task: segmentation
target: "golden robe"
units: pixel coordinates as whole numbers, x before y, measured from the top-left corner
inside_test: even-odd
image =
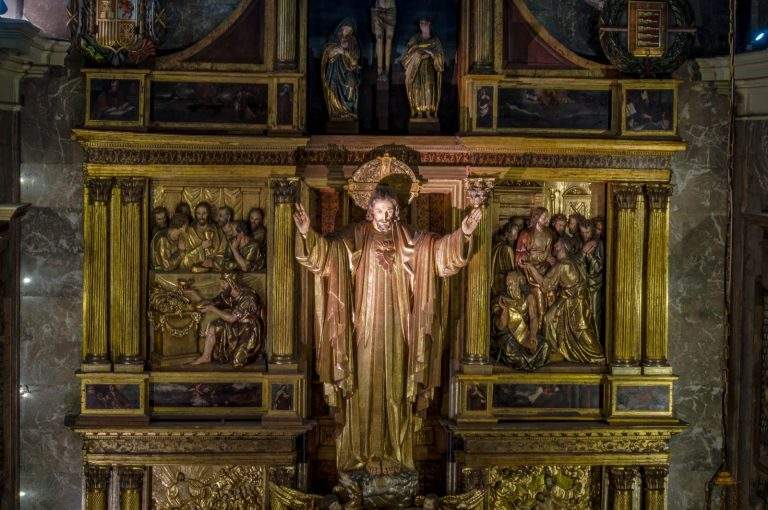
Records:
[[[411,117],[435,117],[439,106],[442,86],[442,76],[445,66],[443,49],[440,41],[435,35],[425,40],[420,33],[411,37],[407,44],[406,51],[401,60],[402,65],[405,70],[405,83],[411,111]]]
[[[167,229],[163,229],[156,233],[152,238],[151,245],[152,269],[156,271],[173,271],[179,268],[185,254],[178,249],[178,243],[173,241],[169,238]]]
[[[225,256],[229,246],[224,232],[216,225],[209,224],[203,227],[192,226],[187,228],[183,238],[186,245],[186,252],[180,266],[186,271],[197,272],[205,272],[222,269]],[[202,244],[205,239],[211,240],[211,246],[203,249]],[[209,268],[203,265],[206,260],[210,260],[213,265]]]
[[[434,390],[440,383],[440,362],[443,349],[443,328],[447,310],[440,279],[457,273],[468,261],[472,243],[460,230],[443,237],[428,233],[413,234],[406,226],[396,223],[391,232],[379,233],[368,221],[354,225],[327,239],[310,230],[305,239],[298,234],[296,240],[296,259],[315,275],[316,329],[316,357],[318,374],[324,385],[327,401],[335,410],[342,427],[336,443],[338,469],[343,472],[367,468],[373,474],[414,469],[413,456],[414,421],[423,419]]]
[[[606,360],[595,329],[588,286],[580,270],[573,261],[566,259],[557,263],[544,278],[543,287],[547,290],[557,290],[557,299],[544,316],[543,322],[546,339],[553,349],[560,353],[566,361],[585,363],[600,363]]]

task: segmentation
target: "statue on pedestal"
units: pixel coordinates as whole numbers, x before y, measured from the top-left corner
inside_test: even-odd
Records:
[[[413,232],[399,218],[400,206],[396,193],[387,186],[379,185],[369,196],[366,221],[352,225],[328,237],[321,237],[310,226],[309,217],[300,205],[296,204],[296,260],[315,275],[316,315],[319,319],[316,334],[317,371],[324,386],[326,400],[334,409],[342,427],[336,440],[337,470],[355,479],[364,480],[391,479],[393,483],[411,486],[402,476],[416,476],[413,455],[414,433],[422,424],[429,403],[440,380],[440,362],[443,349],[444,308],[441,303],[441,278],[455,274],[468,263],[472,248],[472,236],[482,217],[482,209],[474,208],[464,219],[460,229],[445,236],[424,232]]]
[[[436,119],[442,88],[442,76],[445,65],[443,48],[440,39],[432,33],[430,20],[422,18],[419,22],[419,32],[411,37],[407,44],[405,53],[400,60],[405,72],[405,81],[412,119],[423,118]]]
[[[359,69],[359,53],[356,35],[356,25],[352,19],[347,18],[340,22],[336,28],[331,39],[326,45],[323,52],[321,64],[321,70],[324,94],[329,116],[331,122],[339,120],[356,120],[358,109]]]

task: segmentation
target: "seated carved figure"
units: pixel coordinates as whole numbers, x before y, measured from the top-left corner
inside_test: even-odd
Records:
[[[496,343],[494,347],[498,352],[497,359],[505,364],[517,369],[528,370],[534,370],[546,363],[549,351],[549,346],[530,333],[528,325],[530,313],[535,313],[535,303],[532,295],[526,296],[523,292],[523,286],[525,282],[525,276],[516,270],[507,273],[505,281],[507,292],[497,297],[492,306],[493,320]]]
[[[215,361],[224,364],[230,364],[235,368],[240,368],[254,361],[260,356],[264,342],[265,328],[263,317],[263,307],[257,294],[239,282],[236,273],[226,273],[221,276],[222,292],[211,301],[197,305],[200,311],[218,316],[207,325],[205,332],[205,343],[202,355],[191,364],[203,364]],[[200,295],[193,289],[185,289],[185,294],[197,301],[202,301]]]
[[[557,263],[543,276],[532,264],[528,266],[529,275],[537,281],[545,291],[554,292],[557,297],[554,303],[548,309],[543,318],[543,326],[546,340],[550,345],[565,361],[585,363],[600,363],[606,360],[597,336],[590,299],[590,295],[587,283],[580,269],[574,261],[569,258],[565,242],[557,241],[552,249]]]

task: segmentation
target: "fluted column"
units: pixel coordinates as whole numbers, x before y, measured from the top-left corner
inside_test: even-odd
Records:
[[[470,72],[477,74],[489,74],[494,73],[494,0],[470,0],[470,30],[471,34],[470,39]]]
[[[665,487],[669,469],[665,466],[653,466],[643,468],[644,510],[665,510]]]
[[[110,476],[110,468],[105,466],[89,465],[85,466],[85,483],[86,487],[85,506],[85,510],[108,510],[108,505],[109,484]]]
[[[615,210],[614,233],[615,245],[614,258],[615,264],[613,334],[613,359],[612,363],[614,367],[634,367],[640,364],[641,352],[641,341],[642,266],[642,219],[639,206],[640,186],[634,185],[618,185],[614,188]]]
[[[141,346],[142,333],[141,328],[141,277],[143,268],[141,267],[142,231],[142,210],[145,182],[140,179],[120,180],[121,208],[119,238],[120,247],[119,276],[118,288],[122,295],[122,300],[119,312],[121,334],[120,355],[114,370],[133,371],[142,371],[144,363]]]
[[[479,178],[470,178],[465,181],[468,205],[484,208],[482,220],[474,233],[473,243],[474,247],[467,269],[466,327],[464,357],[463,362],[470,365],[488,364],[490,352],[490,296],[491,274],[492,217],[489,205],[494,183],[493,179]]]
[[[144,475],[144,468],[135,467],[128,467],[126,468],[120,468],[119,472],[120,490],[120,510],[141,510],[142,506],[142,490]]]
[[[612,504],[611,508],[614,510],[632,510],[632,501],[634,481],[639,473],[638,468],[628,467],[612,467],[610,470],[610,480],[612,491]]]
[[[648,213],[646,260],[646,300],[645,355],[642,364],[647,367],[667,367],[668,341],[668,301],[669,267],[668,257],[669,243],[669,201],[672,190],[670,184],[647,185],[646,190]]]
[[[84,228],[84,264],[83,321],[83,371],[109,371],[110,365],[108,346],[108,296],[109,246],[108,237],[109,201],[113,183],[112,179],[88,179],[85,197]]]
[[[273,208],[270,241],[271,239],[271,263],[268,268],[269,274],[269,313],[268,335],[271,340],[271,362],[277,364],[291,364],[295,363],[294,344],[296,318],[294,314],[295,306],[295,278],[293,205],[298,197],[298,178],[279,178],[271,181]]]
[[[298,15],[298,0],[276,0],[276,68],[280,70],[291,70],[297,68],[297,51],[298,29],[297,17]]]

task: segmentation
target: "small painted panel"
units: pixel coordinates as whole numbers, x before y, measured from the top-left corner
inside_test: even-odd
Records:
[[[277,411],[289,411],[293,410],[293,384],[287,384],[273,383],[271,386],[271,409]]]
[[[85,407],[89,410],[118,410],[141,409],[140,390],[139,384],[86,384],[85,389]]]
[[[486,384],[469,384],[467,388],[467,394],[466,398],[468,411],[486,411],[487,407],[488,390]]]
[[[477,128],[488,129],[493,128],[493,99],[494,91],[493,87],[487,86],[477,88],[476,121]]]
[[[626,91],[625,116],[625,130],[634,132],[645,131],[672,131],[674,127],[674,90],[668,89],[631,89]]]
[[[510,88],[499,88],[498,113],[498,129],[535,129],[608,131],[611,126],[611,92],[607,90],[585,90]]]
[[[644,386],[638,386],[620,385],[616,387],[616,411],[645,412],[670,412],[669,392],[670,392],[669,386],[664,385]]]
[[[250,408],[262,406],[262,383],[153,383],[150,387],[150,406],[155,407],[182,407],[197,408],[220,407],[239,408],[246,407]]]
[[[267,123],[268,97],[268,88],[267,84],[198,82],[173,82],[153,81],[151,89],[151,121],[158,123],[215,124],[259,125]]]
[[[541,409],[600,409],[600,384],[495,384],[493,390],[493,407],[501,409],[505,408],[520,409],[526,408]]]
[[[288,126],[293,125],[293,117],[294,85],[291,83],[280,83],[277,87],[277,125]]]
[[[132,122],[139,121],[140,110],[139,106],[140,96],[140,81],[135,79],[125,79],[99,78],[90,80],[90,104],[89,108],[90,114],[89,120],[98,121],[109,121]]]

